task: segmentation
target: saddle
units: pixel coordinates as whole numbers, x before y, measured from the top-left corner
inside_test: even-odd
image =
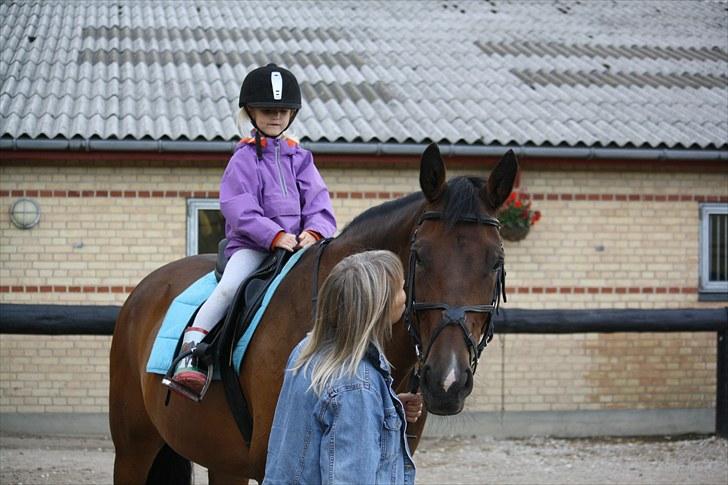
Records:
[[[219,369],[229,406],[244,436],[250,436],[251,424],[247,403],[240,387],[233,363],[232,355],[236,343],[249,326],[254,315],[260,307],[266,291],[274,279],[279,274],[292,253],[282,249],[278,249],[264,260],[257,270],[241,283],[223,321],[217,325],[193,351],[180,353],[181,339],[175,352],[176,356],[162,381],[167,386],[196,402],[202,400],[213,378],[215,368]],[[207,378],[206,383],[199,395],[185,386],[171,379],[177,363],[190,355],[197,358],[199,362],[207,367]],[[219,281],[229,260],[223,254],[228,240],[224,239],[219,244],[215,272],[216,279]],[[187,327],[194,321],[196,311],[189,320]],[[169,403],[169,393],[165,402]]]

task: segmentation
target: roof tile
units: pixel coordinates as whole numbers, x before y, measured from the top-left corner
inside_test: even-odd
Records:
[[[292,69],[301,83],[305,106],[292,129],[306,140],[422,142],[428,140],[485,144],[632,146],[725,148],[728,106],[728,22],[721,2],[661,2],[620,2],[618,8],[606,3],[553,0],[534,3],[468,2],[458,6],[435,0],[422,0],[415,9],[410,2],[381,0],[305,3],[289,0],[231,3],[223,1],[185,2],[166,0],[144,3],[128,0],[106,3],[81,0],[74,2],[0,3],[0,43],[0,137],[76,137],[233,140],[239,136],[234,120],[240,84],[248,70],[271,61]],[[273,8],[277,17],[250,15],[251,11]]]

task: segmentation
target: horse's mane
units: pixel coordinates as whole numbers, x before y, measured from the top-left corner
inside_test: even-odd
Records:
[[[453,178],[448,183],[448,189],[445,194],[443,214],[444,221],[451,227],[460,219],[466,215],[481,215],[482,197],[485,185],[485,180],[479,177],[463,176]]]
[[[450,226],[454,225],[462,216],[469,214],[479,214],[481,210],[481,194],[486,181],[481,178],[465,176],[461,176],[451,179],[447,184],[449,189],[445,190],[443,215],[444,221]],[[398,199],[392,200],[366,210],[351,221],[343,230],[342,235],[353,227],[368,223],[383,217],[390,217],[395,213],[413,204],[424,200],[424,194],[420,192],[415,192]]]

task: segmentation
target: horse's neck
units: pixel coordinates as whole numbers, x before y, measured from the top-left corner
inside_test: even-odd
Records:
[[[349,254],[353,254],[364,250],[377,249],[389,250],[401,256],[405,255],[409,250],[410,237],[414,226],[420,214],[420,204],[415,204],[397,212],[377,217],[360,223],[356,226],[346,229],[332,244],[332,249],[338,249],[342,254],[342,258]]]

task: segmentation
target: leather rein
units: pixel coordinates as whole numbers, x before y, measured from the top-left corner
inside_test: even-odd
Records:
[[[452,306],[445,303],[433,302],[418,302],[415,293],[415,281],[417,261],[417,255],[415,247],[418,232],[424,222],[428,220],[444,220],[443,212],[429,211],[423,213],[418,220],[411,238],[405,286],[407,301],[404,318],[407,329],[413,342],[418,361],[411,377],[410,388],[414,393],[419,386],[420,372],[426,361],[436,339],[447,326],[457,326],[462,331],[470,356],[470,366],[474,375],[480,357],[483,351],[492,338],[494,330],[493,313],[498,314],[501,294],[504,302],[506,301],[504,261],[500,262],[497,271],[496,287],[490,304],[480,304],[461,306]],[[438,310],[443,311],[443,317],[433,334],[423,354],[422,350],[422,341],[419,331],[419,320],[416,312]],[[486,319],[481,330],[481,339],[477,344],[472,334],[465,326],[465,314],[470,312],[475,313],[488,313],[491,317]],[[472,214],[467,214],[458,218],[456,223],[474,223],[492,226],[500,230],[501,224],[497,218]]]

